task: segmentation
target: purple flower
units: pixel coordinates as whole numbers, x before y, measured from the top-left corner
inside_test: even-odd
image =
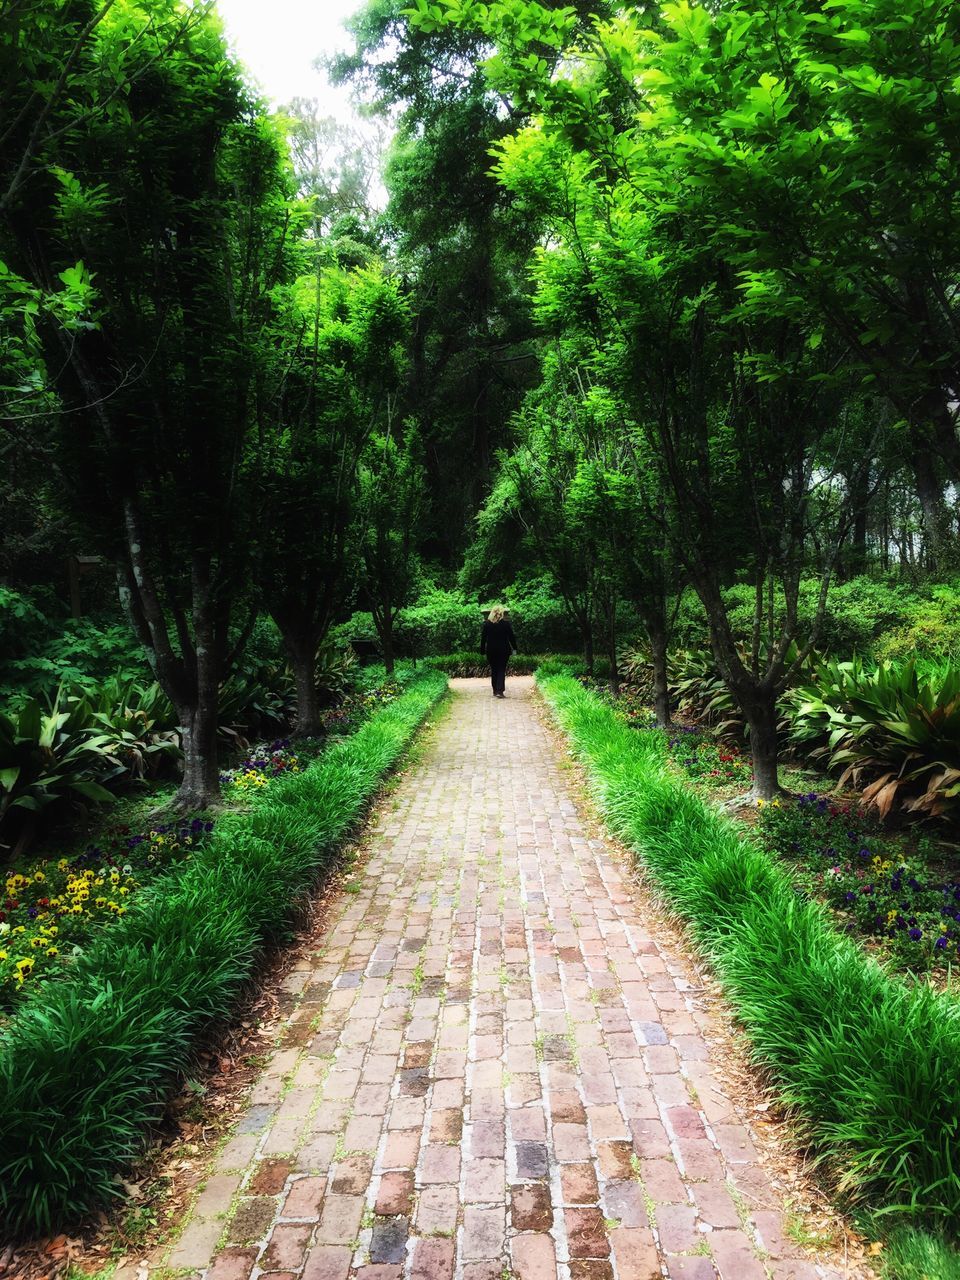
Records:
[[[913,941],[919,941],[922,937],[922,930],[916,927],[914,927],[909,930],[908,935]]]

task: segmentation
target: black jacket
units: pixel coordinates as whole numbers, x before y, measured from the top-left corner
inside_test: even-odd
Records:
[[[510,622],[504,618],[498,622],[484,621],[481,632],[480,651],[482,655],[486,655],[490,659],[504,659],[517,649],[517,643]]]

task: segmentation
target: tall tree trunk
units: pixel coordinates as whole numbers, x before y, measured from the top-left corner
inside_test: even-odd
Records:
[[[216,687],[201,693],[196,706],[181,705],[177,708],[180,725],[184,763],[183,777],[175,802],[177,807],[185,811],[207,808],[219,799],[220,791],[217,738],[217,720]]]
[[[646,625],[651,648],[654,706],[657,725],[663,728],[670,727],[672,722],[668,679],[667,656],[667,631],[662,618],[648,617]]]
[[[296,694],[296,712],[294,730],[296,737],[316,736],[320,731],[320,702],[316,682],[316,645],[312,637],[284,635],[284,643],[291,669],[294,675]]]
[[[755,693],[749,694],[741,699],[741,705],[748,724],[754,779],[752,793],[754,797],[767,801],[780,794],[778,774],[778,751],[776,694],[758,688]]]
[[[380,638],[386,677],[392,678],[395,668],[395,657],[393,631],[393,624],[392,619],[383,621],[380,633]]]
[[[616,602],[614,598],[607,608],[606,631],[607,651],[610,667],[608,679],[611,694],[615,697],[619,697],[620,691],[620,679],[617,654],[616,633]]]
[[[923,514],[925,540],[927,549],[928,568],[934,571],[942,571],[955,565],[958,558],[958,549],[952,535],[951,515],[944,499],[944,489],[933,457],[928,450],[920,448],[914,451],[912,463],[918,496]]]
[[[583,644],[583,649],[587,675],[592,677],[594,672],[594,641],[592,627],[589,620],[581,621],[580,627]]]

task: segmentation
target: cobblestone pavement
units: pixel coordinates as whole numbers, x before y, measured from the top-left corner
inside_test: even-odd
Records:
[[[518,677],[500,702],[481,680],[454,681],[455,698],[424,752],[375,816],[359,893],[345,895],[319,953],[285,980],[293,1008],[284,1035],[165,1264],[216,1280],[243,1280],[272,1272],[272,1280],[552,1280],[680,1280],[801,1280],[838,1275],[799,1256],[749,1134],[714,1076],[704,1035],[710,1022],[672,953],[649,933],[612,852],[585,835],[552,741],[531,702],[532,681]]]

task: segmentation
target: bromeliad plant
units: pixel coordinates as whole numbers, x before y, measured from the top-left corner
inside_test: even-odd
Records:
[[[62,697],[62,688],[47,711],[37,699],[29,699],[13,714],[0,714],[0,830],[4,830],[12,816],[26,816],[29,829],[30,818],[71,792],[94,802],[110,802],[113,798],[102,784],[122,770],[92,738],[95,723],[89,702]]]
[[[862,798],[885,816],[896,806],[928,818],[960,813],[960,670],[951,662],[919,672],[914,660],[902,664],[886,661],[873,668],[856,657],[846,662],[831,660],[816,663],[812,681],[790,694],[791,739],[830,769],[840,771],[839,785],[865,786]]]

